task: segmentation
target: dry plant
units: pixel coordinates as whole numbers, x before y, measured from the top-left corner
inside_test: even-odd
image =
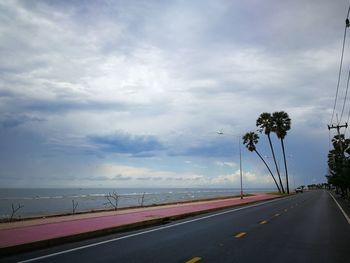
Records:
[[[14,204],[12,204],[12,212],[9,220],[12,221],[15,214],[18,210],[24,207],[23,205],[19,204],[18,205],[15,209]]]
[[[75,214],[77,206],[78,206],[78,202],[74,200],[72,200],[72,214]]]
[[[138,201],[141,207],[145,206],[144,205],[144,201],[145,195],[147,193],[144,192],[141,197],[139,197]]]
[[[110,193],[110,192],[105,196],[108,201],[109,202],[104,203],[104,205],[112,207],[115,211],[118,209],[118,204],[120,196],[117,192],[113,191],[113,193]]]

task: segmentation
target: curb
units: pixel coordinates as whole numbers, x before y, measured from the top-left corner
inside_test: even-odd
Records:
[[[0,256],[2,257],[24,252],[40,249],[46,248],[67,243],[75,242],[91,238],[99,237],[104,235],[124,232],[130,230],[135,230],[140,229],[144,227],[155,226],[169,223],[173,221],[182,219],[198,215],[216,211],[234,207],[240,207],[248,205],[276,199],[280,198],[284,198],[287,196],[277,196],[272,198],[264,200],[249,202],[237,205],[231,205],[186,213],[172,216],[146,220],[114,227],[105,228],[82,233],[66,236],[58,237],[50,239],[37,241],[29,243],[22,244],[6,247],[0,248]]]

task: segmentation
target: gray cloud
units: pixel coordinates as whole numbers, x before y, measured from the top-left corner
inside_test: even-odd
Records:
[[[145,176],[143,177],[137,177],[136,180],[143,181],[159,181],[165,179],[161,177],[153,177],[149,176]]]
[[[62,101],[52,101],[54,102],[46,101],[32,101],[24,106],[24,109],[29,111],[44,112],[49,112],[56,113],[74,111],[127,111],[128,107],[125,104],[116,102],[112,102],[86,101],[80,100],[78,101],[68,100]]]
[[[25,114],[21,115],[16,115],[6,114],[0,118],[0,124],[1,124],[3,128],[11,128],[16,127],[28,122],[41,122],[45,120],[43,119],[38,117],[26,115]]]
[[[221,157],[232,156],[235,147],[237,146],[230,139],[224,138],[221,141],[221,137],[217,139],[212,141],[203,141],[199,143],[196,145],[190,146],[192,145],[182,147],[178,152],[170,150],[169,155],[172,156],[196,156],[213,158],[214,157]]]
[[[323,174],[326,166],[315,163],[323,163],[328,148],[318,148],[320,141],[327,140],[328,136],[325,126],[330,116],[334,94],[347,1],[272,1],[173,1],[97,1],[5,1],[0,4],[0,54],[2,58],[0,65],[0,106],[1,162],[6,164],[7,174],[18,172],[44,170],[50,172],[51,162],[37,156],[51,156],[57,158],[56,169],[65,174],[71,164],[64,156],[73,152],[77,159],[94,158],[94,153],[102,157],[95,162],[130,162],[129,157],[137,165],[151,165],[143,160],[160,154],[164,159],[162,164],[173,170],[177,169],[174,159],[183,157],[229,159],[236,155],[234,144],[228,139],[215,139],[206,134],[221,128],[238,134],[255,128],[256,117],[263,111],[287,110],[293,119],[292,133],[300,135],[289,137],[293,151],[298,152],[292,145],[303,145],[303,138],[317,137],[319,141],[308,140],[309,148],[317,150],[315,162],[304,163],[301,157],[294,169],[305,176],[310,172]],[[38,157],[36,164],[28,159],[28,154]],[[344,80],[341,85],[340,98],[344,97]],[[23,163],[23,171],[15,167],[15,163]],[[124,155],[117,160],[111,158],[117,153]],[[347,51],[343,65],[348,65],[349,59]],[[267,149],[263,142],[258,146]],[[113,133],[116,129],[126,131]]]
[[[149,153],[154,151],[163,150],[164,146],[161,143],[156,137],[148,135],[132,135],[127,133],[121,132],[117,132],[111,135],[101,136],[100,135],[94,136],[89,136],[88,139],[97,145],[104,151],[119,153],[141,155],[145,153]]]
[[[128,181],[132,179],[133,178],[129,176],[125,176],[121,174],[117,174],[117,175],[111,177],[105,176],[92,176],[81,178],[80,179],[92,181]]]
[[[126,180],[130,180],[133,178],[130,176],[125,176],[121,174],[117,174],[119,175],[115,175],[112,179],[113,180],[120,180],[125,181]]]

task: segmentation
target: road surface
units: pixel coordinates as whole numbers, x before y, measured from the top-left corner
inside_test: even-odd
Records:
[[[276,262],[350,262],[350,226],[336,204],[327,191],[318,191],[306,192],[293,196],[239,208],[228,209],[191,218],[155,227],[61,246],[44,250],[32,252],[3,259],[4,262],[16,262],[26,260],[34,260],[26,262],[170,262],[267,262],[271,263]]]

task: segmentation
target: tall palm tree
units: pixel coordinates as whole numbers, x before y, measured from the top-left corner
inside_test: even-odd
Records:
[[[280,194],[281,192],[280,188],[271,170],[266,162],[257,150],[256,147],[257,142],[258,144],[259,136],[254,132],[248,132],[242,137],[243,141],[243,143],[249,151],[253,152],[253,151],[258,155],[265,165],[270,173],[276,185],[279,192]]]
[[[272,131],[273,126],[273,122],[272,115],[269,113],[263,112],[265,113],[261,113],[256,122],[256,126],[260,128],[260,132],[264,132],[267,135],[271,150],[277,173],[279,180],[280,185],[281,187],[282,193],[286,193],[285,192],[281,178],[274,151],[270,135]]]
[[[289,194],[289,187],[288,172],[286,158],[285,154],[284,139],[287,134],[287,131],[290,130],[291,126],[291,120],[286,112],[282,111],[278,112],[275,112],[272,114],[273,124],[272,130],[277,136],[280,139],[283,153],[284,163],[286,176],[286,180],[287,194]]]

